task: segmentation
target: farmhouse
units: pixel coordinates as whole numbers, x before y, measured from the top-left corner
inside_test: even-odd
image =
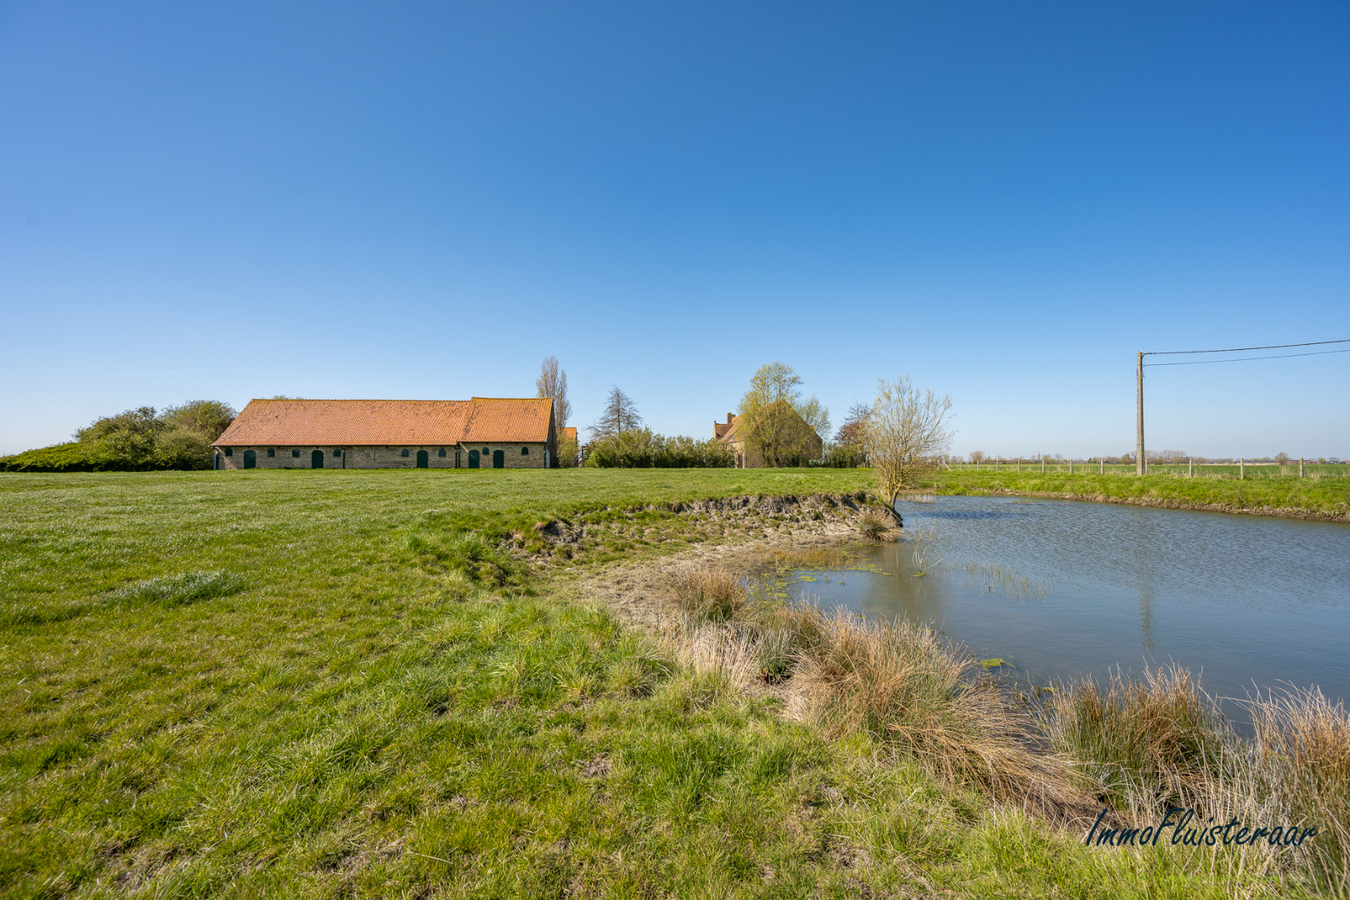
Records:
[[[769,410],[769,414],[764,421],[764,426],[773,430],[773,435],[765,439],[771,445],[789,449],[788,457],[779,461],[784,465],[806,465],[808,460],[820,458],[823,454],[823,442],[807,422],[785,401],[779,400]],[[726,423],[714,422],[714,440],[730,444],[736,456],[736,467],[741,468],[762,467],[765,463],[759,450],[748,442],[741,417],[728,412]]]
[[[466,401],[252,399],[215,443],[215,469],[296,468],[546,468],[557,465],[557,440],[551,399],[474,398]]]

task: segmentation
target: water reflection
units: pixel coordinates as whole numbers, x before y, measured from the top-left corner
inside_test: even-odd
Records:
[[[792,594],[817,598],[823,607],[839,604],[869,616],[926,620],[982,657],[1001,657],[1014,663],[1020,675],[1043,679],[1101,673],[1117,666],[1129,673],[1172,660],[1192,668],[1209,692],[1240,699],[1258,687],[1319,685],[1332,698],[1350,697],[1350,663],[1340,644],[1350,625],[1350,526],[1091,503],[942,497],[935,503],[901,509],[909,532],[925,531],[928,574],[915,578],[914,546],[906,543],[867,547],[855,571],[816,574],[814,581],[793,584]],[[1047,589],[1019,591],[1021,583]]]

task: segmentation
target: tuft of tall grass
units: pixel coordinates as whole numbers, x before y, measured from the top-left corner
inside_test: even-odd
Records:
[[[696,616],[687,616],[679,638],[672,649],[679,664],[701,675],[717,675],[732,687],[744,691],[760,678],[762,668],[760,647],[761,637],[755,629],[738,622],[711,622]]]
[[[747,588],[743,578],[725,570],[707,566],[688,566],[678,569],[671,580],[678,605],[685,614],[709,621],[730,621],[746,604]]]
[[[1118,670],[1110,674],[1104,686],[1089,678],[1063,684],[1050,694],[1045,725],[1052,747],[1074,762],[1084,787],[1108,799],[1114,805],[1141,815],[1151,815],[1166,804],[1192,806],[1205,802],[1210,786],[1222,777],[1223,754],[1230,731],[1215,702],[1201,691],[1186,668],[1171,665],[1146,671],[1141,679],[1130,679]]]
[[[1304,862],[1324,885],[1335,887],[1341,893],[1350,893],[1350,719],[1342,702],[1332,703],[1317,687],[1272,694],[1248,703],[1254,726],[1253,750],[1245,756],[1257,775],[1246,779],[1247,785],[1273,790],[1285,824],[1301,823],[1319,828],[1319,834],[1300,848],[1305,851]]]
[[[139,581],[120,588],[105,595],[108,601],[115,603],[151,602],[166,606],[179,606],[202,600],[219,598],[239,593],[246,589],[246,582],[242,577],[225,571],[200,571]]]
[[[521,582],[521,565],[510,553],[485,541],[482,535],[476,532],[453,530],[441,533],[415,531],[407,536],[407,548],[425,567],[436,572],[453,576],[457,573],[471,582],[489,587],[501,587]]]
[[[869,509],[863,512],[859,518],[858,528],[863,537],[869,540],[879,542],[889,538],[896,533],[892,527],[893,521],[882,513],[878,511]]]
[[[1242,850],[1252,871],[1274,868],[1311,880],[1316,890],[1350,895],[1350,718],[1343,704],[1330,702],[1317,688],[1273,693],[1247,702],[1255,732],[1251,741],[1242,740],[1222,717],[1216,702],[1201,691],[1184,669],[1171,665],[1134,681],[1116,672],[1102,686],[1089,679],[1060,686],[1047,705],[1045,727],[1052,745],[1101,797],[1140,820],[1156,820],[1168,805],[1207,811],[1217,822],[1232,817],[1250,826],[1317,828],[1317,835],[1295,847],[1258,841]]]
[[[660,682],[671,674],[672,665],[664,653],[638,634],[630,632],[619,638],[616,648],[617,658],[609,673],[609,687],[627,698],[648,697]]]
[[[833,736],[863,731],[908,754],[945,781],[979,789],[996,800],[1056,816],[1082,803],[1056,760],[1031,752],[1029,719],[1015,709],[991,682],[976,677],[974,661],[945,643],[931,628],[902,620],[891,623],[866,620],[839,610],[827,615],[815,614],[816,621],[798,632],[802,647],[791,684],[800,716]],[[805,609],[794,614],[800,625],[807,626]]]

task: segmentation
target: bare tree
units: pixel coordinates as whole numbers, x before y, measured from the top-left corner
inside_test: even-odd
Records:
[[[571,414],[571,405],[567,398],[567,377],[555,356],[550,356],[541,363],[541,370],[536,382],[537,397],[552,399],[555,427],[560,436]]]
[[[845,420],[839,429],[834,439],[837,444],[844,445],[855,445],[861,443],[866,421],[870,413],[870,406],[865,403],[855,403],[850,409]]]
[[[638,412],[635,402],[616,386],[613,386],[603,412],[599,420],[590,428],[592,441],[598,440],[639,427],[644,422]]]
[[[951,438],[946,421],[951,404],[949,395],[938,396],[930,389],[919,390],[912,386],[906,374],[893,383],[881,379],[865,428],[864,444],[878,481],[878,487],[892,514],[897,516],[894,507],[900,493],[911,485],[921,473],[935,468],[936,458],[946,450]]]

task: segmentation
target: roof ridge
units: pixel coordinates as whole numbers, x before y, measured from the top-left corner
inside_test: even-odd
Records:
[[[546,401],[551,402],[551,398],[527,397],[481,397],[475,396],[470,399],[475,401],[482,400],[501,400],[524,401]]]
[[[383,403],[466,403],[471,401],[465,400],[439,399],[376,398],[311,398],[288,397],[284,398],[253,398],[248,402],[302,402],[311,403],[315,402],[330,403],[370,403],[374,402]]]

